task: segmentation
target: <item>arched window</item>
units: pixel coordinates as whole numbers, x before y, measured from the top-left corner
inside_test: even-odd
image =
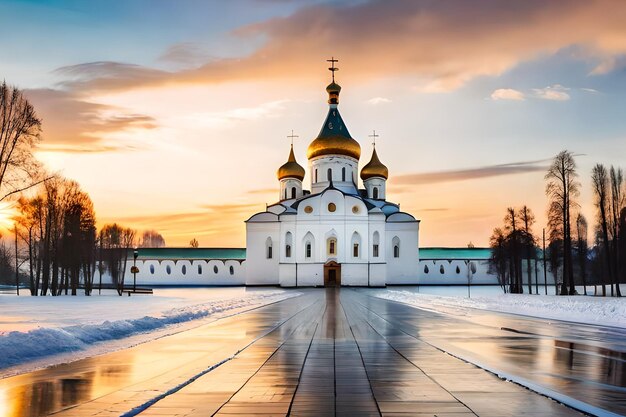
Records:
[[[234,267],[231,265],[229,268],[230,275],[234,275]]]
[[[312,233],[310,231],[305,234],[305,235],[302,240],[302,247],[304,250],[304,254],[305,258],[309,260],[313,259],[313,248],[315,245],[315,239]]]
[[[292,240],[293,240],[291,232],[287,232],[285,238],[285,257],[287,258],[291,258],[292,244]]]
[[[311,258],[312,254],[312,247],[310,242],[307,242],[305,246],[305,257],[307,258]]]
[[[155,273],[155,269],[154,265],[150,265],[150,268],[149,269],[151,274],[154,274]]]
[[[399,258],[400,252],[400,241],[398,237],[397,236],[392,239],[393,253],[393,257],[395,258]]]
[[[217,274],[218,272],[218,267],[215,265],[213,269],[214,273]]]
[[[342,167],[342,181],[346,181],[346,168],[344,167]]]
[[[332,169],[330,168],[328,168],[327,173],[327,179],[328,181],[332,181]]]
[[[319,170],[315,169],[315,181],[317,184],[318,180],[318,171]]]
[[[266,255],[267,259],[272,259],[273,255],[272,240],[269,236],[266,241]]]
[[[376,232],[374,232],[373,237],[372,256],[375,257],[379,257],[379,242],[380,236],[379,238],[379,234],[376,230]]]
[[[187,269],[186,270],[186,265],[182,265],[181,271],[183,275],[186,275]]]
[[[171,273],[171,269],[170,265],[167,265],[166,268],[166,272],[169,276]]]
[[[202,273],[202,265],[198,264],[197,269],[199,275],[203,274]]]
[[[374,187],[373,190],[373,199],[377,199],[379,198],[379,194],[378,187]]]
[[[360,235],[356,232],[354,232],[352,236],[352,244],[353,252],[352,254],[353,258],[359,258],[360,256],[360,246],[361,240]]]
[[[337,252],[337,239],[333,237],[332,237],[328,239],[327,251],[329,256],[336,256]]]
[[[296,187],[292,187],[291,190],[291,198],[294,199],[296,198]]]
[[[287,189],[285,189],[284,192],[284,199],[287,199]]]

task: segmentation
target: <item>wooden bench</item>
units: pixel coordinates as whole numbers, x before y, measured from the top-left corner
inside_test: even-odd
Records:
[[[149,288],[138,288],[134,289],[130,288],[132,289],[125,289],[124,288],[123,293],[127,293],[129,297],[132,294],[153,294],[153,289]]]

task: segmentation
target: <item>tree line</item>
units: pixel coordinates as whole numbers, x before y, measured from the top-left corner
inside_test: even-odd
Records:
[[[57,174],[48,173],[34,157],[34,149],[41,138],[42,124],[34,109],[20,90],[3,82],[0,86],[0,202],[9,199],[15,200],[17,213],[13,229],[13,242],[0,241],[0,283],[8,283],[12,278],[18,292],[21,285],[26,284],[31,295],[76,295],[81,288],[86,295],[91,295],[94,289],[94,281],[98,276],[100,288],[104,273],[109,274],[120,296],[123,291],[127,259],[131,249],[138,246],[151,247],[165,246],[165,239],[155,230],[146,230],[140,238],[135,230],[114,223],[105,225],[98,231],[96,223],[96,214],[92,200],[77,182]]]
[[[548,199],[547,227],[543,229],[540,241],[531,229],[535,222],[535,218],[531,210],[525,206],[519,209],[508,207],[503,226],[495,228],[490,238],[491,255],[490,270],[497,275],[500,284],[507,293],[524,293],[523,274],[526,274],[527,292],[532,295],[534,278],[534,293],[540,294],[540,270],[544,278],[543,287],[547,294],[547,276],[548,270],[554,278],[555,294],[572,295],[577,294],[576,285],[583,286],[583,293],[587,295],[587,286],[594,286],[594,295],[607,296],[607,285],[611,296],[621,296],[619,284],[626,280],[626,189],[622,168],[596,164],[589,175],[594,198],[595,213],[591,245],[589,241],[589,223],[580,211],[579,198],[581,185],[574,155],[568,151],[563,151],[554,157],[545,175],[546,185],[545,192]]]

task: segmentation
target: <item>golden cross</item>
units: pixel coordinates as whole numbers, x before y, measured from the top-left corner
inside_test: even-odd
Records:
[[[290,137],[291,143],[292,147],[293,146],[293,142],[294,138],[298,138],[299,137],[298,135],[294,135],[294,132],[292,128],[291,133],[292,134],[287,136],[289,139]]]
[[[340,69],[336,67],[335,68],[335,63],[339,61],[333,57],[330,58],[332,59],[326,61],[331,63],[331,67],[329,68],[327,68],[331,71],[332,75],[332,80],[333,84],[335,82],[334,75],[335,71],[337,71]]]
[[[373,130],[373,134],[368,136],[373,138],[373,146],[375,146],[376,142],[376,138],[380,136],[378,135],[377,135],[375,130]]]

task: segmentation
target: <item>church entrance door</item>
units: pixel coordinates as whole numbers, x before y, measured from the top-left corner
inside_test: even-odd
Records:
[[[341,284],[341,265],[334,261],[330,261],[324,265],[324,287],[339,287]]]

